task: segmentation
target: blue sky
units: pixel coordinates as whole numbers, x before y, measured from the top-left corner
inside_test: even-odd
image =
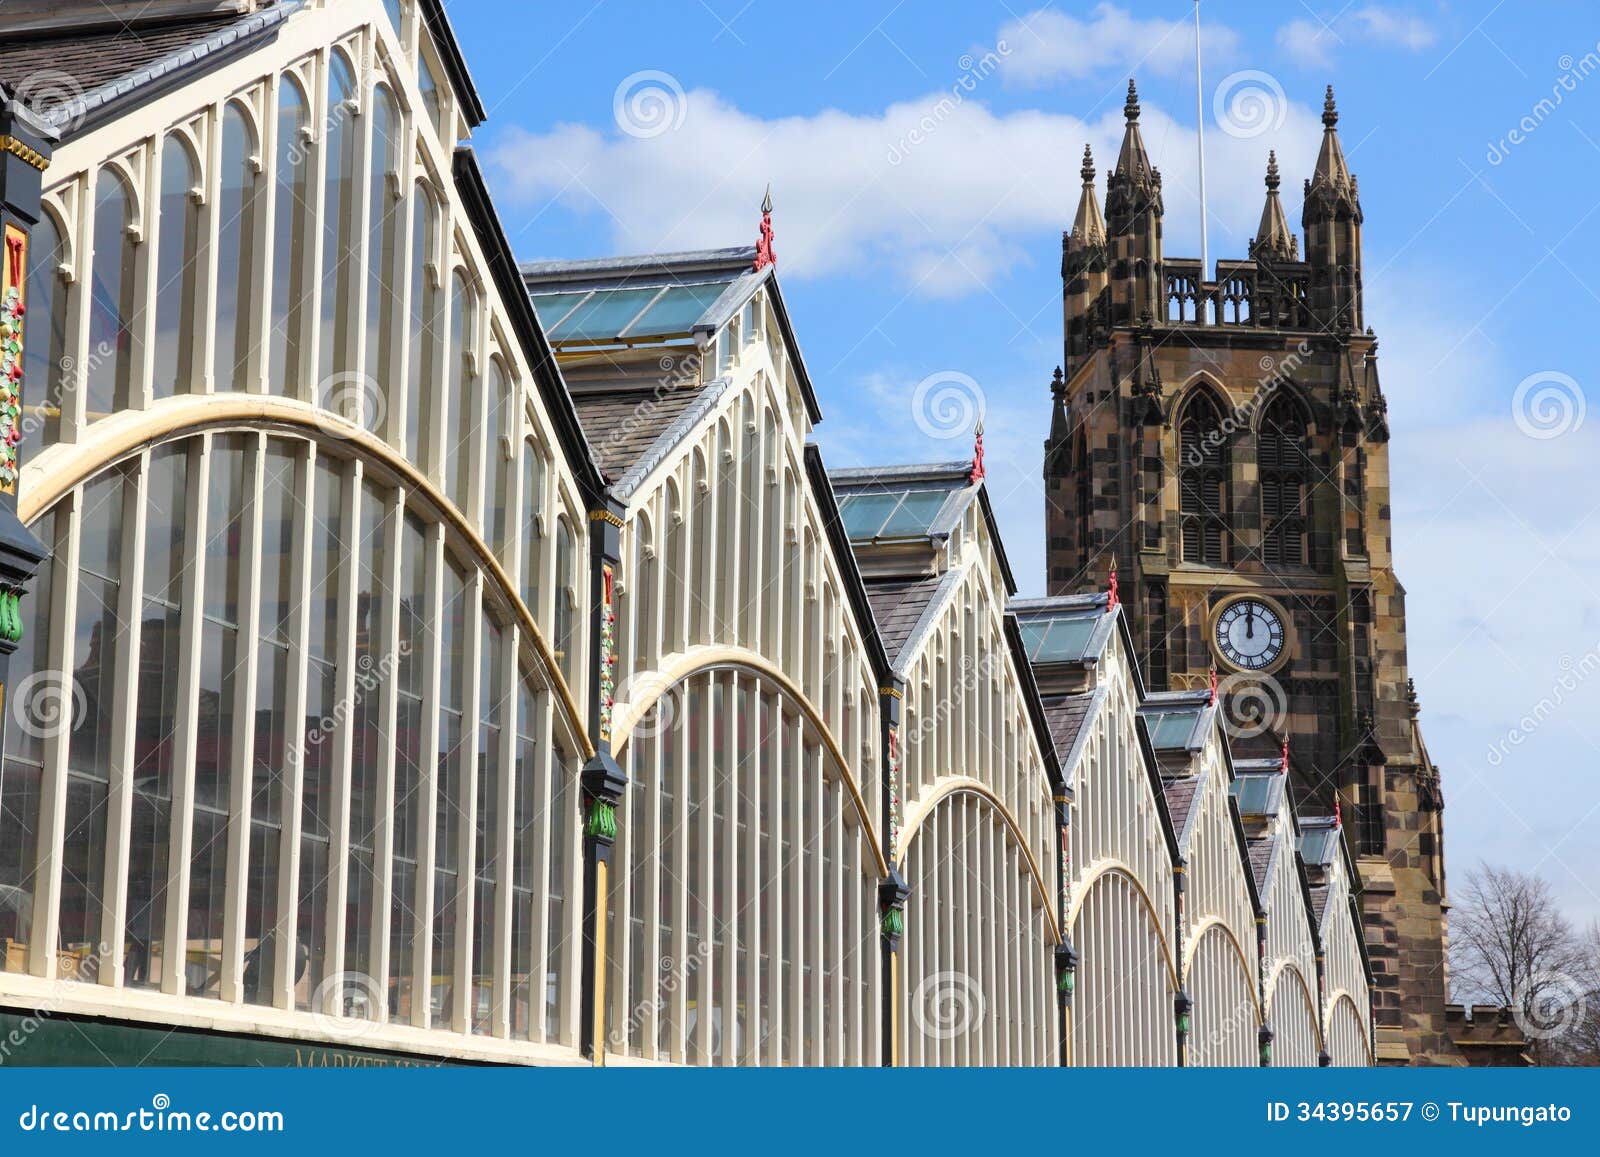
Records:
[[[1092,142],[1102,172],[1113,159],[1127,77],[1138,76],[1147,143],[1165,178],[1167,255],[1199,255],[1190,4],[779,3],[774,0],[537,5],[538,21],[511,20],[504,4],[454,0],[448,6],[491,119],[475,136],[516,249],[524,258],[589,256],[754,242],[763,186],[772,181],[779,271],[826,417],[816,434],[831,465],[961,458],[971,450],[967,428],[933,438],[913,410],[918,382],[963,374],[983,397],[990,481],[1024,593],[1043,589],[1043,502],[1039,473],[1051,371],[1061,359],[1060,235],[1076,208],[1083,143]],[[1448,852],[1456,875],[1483,858],[1544,873],[1576,919],[1600,917],[1600,501],[1589,465],[1600,458],[1600,414],[1586,415],[1587,393],[1600,387],[1595,338],[1600,319],[1600,17],[1590,2],[1494,3],[1258,3],[1206,4],[1205,106],[1211,257],[1241,257],[1260,212],[1266,150],[1278,149],[1291,225],[1319,138],[1323,85],[1336,85],[1346,155],[1362,186],[1368,319],[1377,330],[1392,424],[1394,547],[1408,595],[1411,659],[1432,754],[1446,776]]]

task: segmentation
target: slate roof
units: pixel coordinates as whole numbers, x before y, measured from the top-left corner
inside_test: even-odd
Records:
[[[1268,875],[1273,856],[1275,839],[1271,833],[1248,838],[1248,849],[1251,866],[1259,892],[1265,893]]]
[[[596,461],[608,482],[614,482],[645,454],[656,441],[709,387],[697,384],[658,394],[635,390],[584,393],[574,392],[573,400],[579,419]]]
[[[56,128],[77,127],[87,115],[129,93],[275,25],[300,6],[297,2],[266,3],[252,13],[233,12],[182,18],[144,25],[66,29],[34,35],[7,35],[0,51],[0,87]]]
[[[866,590],[880,634],[892,665],[898,666],[902,651],[944,582],[944,576],[931,576],[907,581],[898,580],[869,583]]]
[[[1173,827],[1180,837],[1186,836],[1188,819],[1194,805],[1201,782],[1199,776],[1184,776],[1172,778],[1164,778],[1162,785]]]
[[[1044,700],[1043,707],[1055,747],[1064,761],[1069,756],[1086,721],[1094,696],[1091,691],[1075,695],[1055,697]]]

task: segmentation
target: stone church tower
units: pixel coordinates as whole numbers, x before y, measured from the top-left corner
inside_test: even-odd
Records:
[[[1205,688],[1216,669],[1238,757],[1278,756],[1284,740],[1302,811],[1339,813],[1362,883],[1381,1063],[1461,1063],[1446,1033],[1446,906],[1439,779],[1417,727],[1418,705],[1407,671],[1404,593],[1392,565],[1387,421],[1375,336],[1363,315],[1360,193],[1343,157],[1331,87],[1325,101],[1321,150],[1303,196],[1304,255],[1280,204],[1277,158],[1268,155],[1261,223],[1245,260],[1218,260],[1213,280],[1198,260],[1164,255],[1162,181],[1140,137],[1138,94],[1129,82],[1124,141],[1106,183],[1102,217],[1092,157],[1085,150],[1081,199],[1063,248],[1065,360],[1052,385],[1052,423],[1045,456],[1049,590],[1056,595],[1106,587],[1115,566],[1152,689]]]

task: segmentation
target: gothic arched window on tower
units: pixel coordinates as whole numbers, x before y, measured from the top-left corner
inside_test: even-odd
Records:
[[[1210,394],[1196,394],[1185,408],[1180,427],[1178,468],[1183,561],[1215,566],[1227,565],[1228,543],[1227,503],[1229,456],[1219,409]]]
[[[1303,566],[1309,562],[1306,509],[1310,464],[1307,453],[1306,424],[1298,405],[1287,396],[1274,401],[1263,416],[1258,437],[1258,463],[1261,496],[1262,562],[1269,566]]]

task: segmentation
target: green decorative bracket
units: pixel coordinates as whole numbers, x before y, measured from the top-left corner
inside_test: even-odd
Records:
[[[596,797],[591,803],[586,825],[586,835],[608,841],[614,841],[618,832],[614,802]]]
[[[894,906],[885,910],[882,919],[882,929],[885,935],[892,937],[900,937],[904,932],[904,911],[902,907]]]
[[[20,603],[24,592],[18,588],[0,588],[0,641],[16,644],[22,640],[24,627]]]

